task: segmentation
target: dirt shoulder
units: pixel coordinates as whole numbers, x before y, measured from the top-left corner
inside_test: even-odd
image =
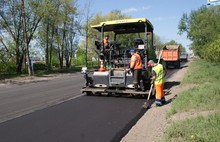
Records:
[[[73,73],[59,73],[46,75],[38,76],[29,76],[19,77],[8,79],[4,79],[0,80],[0,86],[13,85],[19,85],[27,83],[32,83],[37,82],[46,81],[58,78],[69,77],[75,75],[80,75],[80,72],[75,72]]]
[[[168,103],[165,105],[161,107],[156,107],[155,104],[152,104],[151,108],[147,110],[147,111],[137,123],[131,129],[126,136],[122,138],[121,142],[159,142],[161,139],[164,133],[166,128],[170,125],[170,121],[166,119],[166,113],[170,108],[172,101],[176,97],[178,93],[190,88],[192,87],[188,86],[185,86],[181,85],[180,87],[180,82],[181,82],[184,76],[184,75],[187,71],[187,69],[190,64],[190,62],[189,62],[184,65],[184,67],[177,71],[173,76],[165,81],[169,84],[174,84],[176,85],[171,85],[169,86],[169,90],[165,96]]]

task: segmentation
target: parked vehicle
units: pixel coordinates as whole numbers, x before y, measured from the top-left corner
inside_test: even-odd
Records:
[[[104,44],[95,40],[96,50],[99,56],[100,62],[100,69],[95,71],[89,71],[85,66],[82,70],[86,81],[85,86],[81,90],[82,93],[86,93],[87,95],[102,94],[112,95],[116,94],[125,95],[133,95],[131,96],[140,95],[144,96],[149,93],[150,83],[150,79],[149,72],[151,72],[147,67],[147,63],[150,58],[149,53],[156,53],[150,50],[154,50],[153,45],[153,25],[145,18],[138,18],[134,19],[124,19],[120,20],[110,21],[101,22],[100,24],[90,26],[94,29],[99,31],[103,42],[104,35],[109,34],[114,35],[114,40],[110,42],[110,46],[108,49],[104,48]],[[134,49],[140,54],[143,63],[142,80],[139,86],[139,90],[135,92],[132,74],[129,69],[129,63],[131,56],[129,52],[130,49]],[[124,41],[124,37],[128,37],[133,34],[134,39],[130,39],[126,47],[121,47],[121,42]]]
[[[188,54],[186,52],[182,52],[180,55],[180,61],[183,62],[181,61],[185,62],[188,62]]]

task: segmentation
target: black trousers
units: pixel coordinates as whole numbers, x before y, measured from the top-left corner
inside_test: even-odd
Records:
[[[136,84],[140,85],[140,82],[142,74],[142,69],[136,69],[138,70],[134,70],[133,79],[134,77],[133,83]]]

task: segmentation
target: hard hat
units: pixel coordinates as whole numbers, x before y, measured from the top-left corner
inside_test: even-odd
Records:
[[[134,48],[133,50],[132,48],[129,53],[131,53],[135,52]]]
[[[149,68],[151,64],[155,62],[153,60],[149,60],[148,62],[148,66]]]
[[[154,63],[154,61],[152,60],[150,60],[149,59],[148,64]]]

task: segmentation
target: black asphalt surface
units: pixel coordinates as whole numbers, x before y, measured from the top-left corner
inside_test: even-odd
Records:
[[[35,112],[16,119],[11,120],[0,124],[0,141],[3,142],[102,142],[119,141],[145,112],[147,110],[141,109],[141,105],[143,104],[144,100],[135,98],[111,97],[89,96],[83,96],[76,99],[71,100],[64,103],[41,110]]]
[[[27,111],[27,113],[21,113],[20,117],[16,116],[12,119],[0,123],[0,142],[113,142],[118,142],[122,138],[147,110],[141,107],[146,100],[142,98],[103,96],[86,96],[79,94],[81,87],[84,82],[83,78],[80,76],[76,76],[72,78],[53,80],[46,82],[40,82],[35,84],[31,84],[12,87],[7,89],[7,88],[0,89],[0,98],[6,100],[0,102],[0,115],[8,116],[7,111],[11,111],[12,114],[24,109],[25,107],[34,111]],[[56,104],[52,101],[59,102],[61,103]],[[44,107],[38,107],[37,103]],[[34,103],[34,108],[30,105]],[[171,73],[168,74],[170,77]]]

